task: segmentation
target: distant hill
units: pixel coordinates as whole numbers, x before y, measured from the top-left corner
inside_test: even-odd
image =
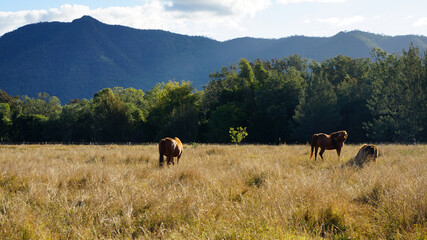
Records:
[[[119,86],[147,90],[152,88],[156,83],[171,80],[190,80],[198,90],[209,81],[209,73],[231,63],[236,63],[243,57],[250,60],[280,58],[294,54],[320,61],[340,54],[352,57],[369,57],[369,53],[372,48],[380,48],[390,52],[400,52],[412,42],[424,52],[427,48],[427,37],[410,35],[393,37],[368,33],[359,31],[341,32],[331,37],[313,37],[295,36],[277,39],[240,38],[222,42],[203,37],[189,36],[158,30],[139,30],[121,26],[104,24],[89,16],[85,16],[70,23],[52,22],[27,25],[0,37],[0,88],[12,95],[24,95],[35,96],[40,92],[46,92],[60,98],[63,104],[74,98],[92,98],[93,94],[103,88]]]

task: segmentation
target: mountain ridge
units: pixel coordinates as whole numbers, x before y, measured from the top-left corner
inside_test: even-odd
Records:
[[[84,16],[69,23],[57,22],[46,22],[27,25],[0,37],[0,89],[14,95],[24,95],[35,96],[40,92],[46,92],[59,97],[64,104],[74,98],[91,98],[93,94],[103,88],[118,86],[149,90],[157,83],[172,80],[190,80],[198,90],[209,81],[209,73],[220,70],[224,66],[238,62],[240,58],[267,60],[284,57],[295,54],[318,61],[340,55],[344,55],[355,58],[360,57],[369,57],[369,53],[373,47],[381,48],[390,53],[396,53],[408,48],[411,42],[422,51],[427,50],[427,37],[414,35],[397,36],[393,37],[359,31],[340,32],[331,37],[315,37],[293,36],[276,39],[268,39],[247,37],[221,41],[199,36],[189,36],[161,30],[141,30],[123,26],[105,24],[89,16]]]

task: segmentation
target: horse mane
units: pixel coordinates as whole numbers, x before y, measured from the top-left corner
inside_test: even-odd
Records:
[[[177,143],[178,147],[182,146],[182,144],[181,140],[177,137],[174,138],[174,139]]]
[[[333,142],[344,141],[345,141],[348,135],[346,131],[345,130],[341,130],[341,131],[334,132],[330,134],[331,139]]]

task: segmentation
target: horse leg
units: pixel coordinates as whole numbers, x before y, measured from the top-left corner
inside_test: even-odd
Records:
[[[181,154],[179,154],[177,158],[177,164],[178,164],[181,157]]]
[[[337,148],[336,151],[337,151],[338,159],[339,161],[340,159],[341,148]]]
[[[160,153],[159,162],[159,167],[163,167],[164,162],[164,158],[163,154]]]
[[[169,156],[167,156],[167,163],[168,167],[172,162],[173,164],[173,158],[172,158]]]
[[[324,151],[325,153],[325,148],[321,148],[321,150],[319,154],[322,159],[323,160],[324,160],[323,155]]]
[[[315,149],[315,162],[317,160],[318,148],[318,146],[316,146]]]

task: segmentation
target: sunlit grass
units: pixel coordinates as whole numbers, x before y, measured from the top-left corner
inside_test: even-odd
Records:
[[[314,238],[351,239],[425,239],[427,230],[427,145],[379,145],[380,156],[377,162],[369,164],[362,169],[343,167],[344,163],[356,155],[361,145],[345,145],[339,161],[334,151],[326,151],[324,161],[309,160],[309,145],[278,146],[256,145],[215,145],[193,144],[184,146],[184,153],[179,165],[158,169],[158,153],[156,145],[123,146],[114,145],[98,146],[35,145],[0,146],[0,239],[68,239],[125,238],[148,239],[164,238],[173,239],[310,239]]]

